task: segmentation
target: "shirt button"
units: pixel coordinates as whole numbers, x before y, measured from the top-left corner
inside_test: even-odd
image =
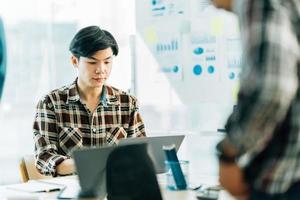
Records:
[[[93,128],[93,132],[96,133],[96,128]]]

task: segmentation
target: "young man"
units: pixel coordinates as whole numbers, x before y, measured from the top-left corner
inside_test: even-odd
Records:
[[[74,172],[74,164],[71,156],[73,150],[86,146],[89,147],[100,146],[108,144],[117,144],[120,139],[130,137],[142,137],[146,136],[143,122],[139,113],[137,99],[130,95],[106,84],[110,74],[114,57],[118,55],[118,46],[113,36],[107,30],[102,30],[96,26],[90,26],[80,30],[72,40],[69,48],[72,54],[71,61],[73,65],[78,71],[78,76],[72,84],[53,91],[39,101],[33,129],[35,145],[36,165],[37,169],[43,174],[53,176],[70,174]]]
[[[237,107],[236,111],[231,114],[226,125],[227,135],[224,140],[217,145],[220,161],[220,182],[229,192],[236,196],[246,196],[250,199],[266,200],[285,199],[293,200],[300,199],[300,89],[299,85],[300,77],[300,0],[212,0],[217,7],[235,11],[239,18],[241,27],[241,33],[244,57],[244,62]]]

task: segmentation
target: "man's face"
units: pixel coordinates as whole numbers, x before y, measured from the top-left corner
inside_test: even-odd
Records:
[[[218,8],[222,8],[229,11],[232,11],[232,8],[233,0],[211,0],[216,7]]]
[[[102,87],[103,85],[109,77],[111,70],[112,66],[113,54],[112,50],[109,46],[109,48],[102,50],[97,51],[97,52],[90,57],[80,57],[79,61],[76,57],[72,57],[72,61],[74,65],[78,70],[78,77],[79,83],[84,85],[86,87],[90,87],[94,88],[98,87]]]

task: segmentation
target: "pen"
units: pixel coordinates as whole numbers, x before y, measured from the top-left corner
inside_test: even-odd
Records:
[[[47,192],[60,191],[62,189],[60,188],[52,188],[54,189],[50,189],[45,192]]]
[[[38,192],[43,193],[41,192],[46,192],[46,193],[50,192],[59,191],[62,189],[60,188],[51,188],[53,189],[48,189],[37,191]]]

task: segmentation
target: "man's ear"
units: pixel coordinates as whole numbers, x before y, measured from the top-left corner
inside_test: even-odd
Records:
[[[71,61],[72,65],[76,68],[78,67],[79,60],[76,56],[72,55],[71,57]]]

